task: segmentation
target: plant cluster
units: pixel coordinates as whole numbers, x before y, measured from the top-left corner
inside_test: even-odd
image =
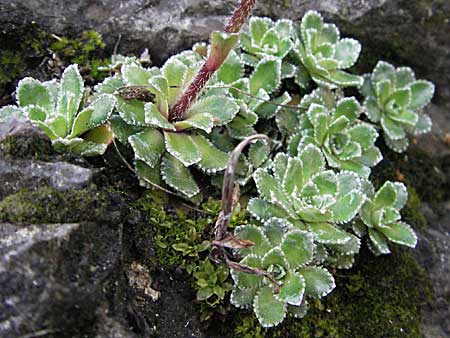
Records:
[[[287,314],[302,318],[308,310],[308,300],[324,297],[335,288],[335,281],[328,268],[351,268],[364,238],[375,255],[389,253],[390,242],[411,247],[416,245],[417,238],[412,228],[401,220],[400,211],[407,201],[407,189],[402,183],[386,182],[376,193],[369,179],[372,168],[382,160],[382,155],[375,143],[381,130],[389,147],[398,152],[404,151],[408,144],[407,135],[423,133],[430,129],[431,120],[422,112],[433,96],[434,86],[428,81],[416,80],[410,68],[395,68],[384,61],[377,64],[372,74],[361,76],[350,73],[349,69],[357,62],[361,49],[359,41],[341,37],[337,26],[324,22],[320,14],[310,10],[298,24],[289,20],[272,21],[266,18],[250,18],[248,32],[238,33],[255,1],[243,0],[224,32],[212,32],[210,46],[200,44],[169,59],[160,67],[145,67],[137,58],[114,56],[109,67],[112,74],[90,92],[85,89],[76,65],[67,68],[60,81],[40,82],[29,77],[20,82],[17,91],[17,105],[0,109],[0,120],[8,118],[26,118],[38,124],[60,150],[76,152],[86,156],[102,154],[114,137],[134,152],[134,168],[145,186],[169,189],[184,198],[198,203],[202,198],[199,178],[207,176],[215,183],[231,174],[226,168],[230,153],[240,141],[261,132],[268,134],[272,142],[272,154],[262,141],[252,144],[247,152],[235,161],[239,184],[246,185],[253,179],[258,193],[248,204],[248,210],[255,219],[253,223],[239,226],[225,239],[225,229],[218,229],[213,243],[199,243],[199,227],[193,223],[172,247],[184,257],[196,257],[211,245],[219,246],[222,254],[229,249],[234,249],[224,256],[234,282],[230,303],[242,308],[252,308],[262,326],[271,327],[281,323]],[[227,280],[228,270],[213,266],[207,259],[196,269],[192,269],[198,288],[198,298],[213,302],[222,299],[230,287]],[[362,105],[356,97],[345,97],[345,87],[359,88],[365,99]],[[220,215],[224,224],[229,221],[230,209]]]

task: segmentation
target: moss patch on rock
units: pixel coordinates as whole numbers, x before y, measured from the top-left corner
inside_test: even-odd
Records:
[[[103,219],[108,216],[107,203],[108,205],[108,197],[106,194],[96,191],[94,186],[86,189],[70,190],[62,192],[48,186],[44,186],[31,190],[23,189],[4,198],[0,203],[0,222],[21,223],[39,224],[50,223],[70,223]]]
[[[310,301],[310,309],[306,317],[302,319],[289,318],[278,327],[271,329],[261,329],[252,312],[244,314],[233,310],[234,316],[230,314],[231,319],[227,318],[222,330],[211,332],[214,337],[275,338],[295,337],[299,338],[322,337],[344,338],[351,337],[381,337],[423,337],[420,326],[421,320],[420,308],[431,298],[431,286],[424,271],[411,256],[410,252],[403,250],[395,249],[392,255],[379,257],[373,256],[367,249],[363,249],[355,267],[348,271],[336,271],[336,280],[337,288],[328,296],[321,301]]]

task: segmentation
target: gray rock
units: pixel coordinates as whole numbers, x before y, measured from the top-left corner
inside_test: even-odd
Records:
[[[435,206],[423,205],[423,211],[428,221],[429,227],[425,234],[419,234],[419,244],[414,253],[418,261],[427,272],[431,280],[433,287],[433,301],[430,309],[424,310],[424,333],[427,338],[433,338],[450,337],[450,304],[449,300],[450,286],[450,201]]]
[[[43,134],[39,128],[27,122],[13,120],[5,123],[0,123],[0,170],[0,181],[4,183],[0,186],[0,200],[10,194],[23,188],[33,189],[39,186],[48,185],[60,191],[65,191],[69,189],[78,189],[87,186],[91,181],[94,173],[93,169],[86,168],[58,160],[50,162],[35,159],[34,156],[37,151],[41,153],[46,150],[52,151],[47,137]]]
[[[207,39],[212,30],[221,29],[238,0],[191,0],[187,1],[169,0],[162,1],[156,0],[83,0],[72,2],[61,0],[46,1],[42,0],[0,0],[0,22],[4,30],[21,25],[35,23],[55,33],[79,32],[88,29],[95,29],[104,35],[109,45],[113,47],[119,36],[122,36],[118,52],[141,51],[148,46],[152,57],[158,64],[173,53],[189,47],[195,42]],[[450,45],[448,41],[448,31],[450,27],[450,2],[441,0],[420,0],[416,1],[394,0],[327,0],[323,1],[309,0],[260,0],[254,14],[280,18],[299,19],[307,10],[314,9],[320,11],[329,19],[337,20],[346,34],[352,34],[361,40],[367,51],[372,52],[372,58],[382,57],[392,61],[409,64],[418,70],[419,74],[439,84],[438,93],[440,97],[449,97],[450,69]]]
[[[0,287],[2,291],[0,306],[0,336],[5,337],[35,336],[40,332],[46,332],[58,337],[74,336],[90,333],[92,324],[96,319],[96,309],[102,301],[107,303],[108,292],[118,278],[116,268],[120,264],[121,244],[120,240],[121,230],[118,226],[105,225],[101,226],[94,223],[82,224],[59,224],[19,226],[8,224],[0,224],[2,235],[0,242]]]

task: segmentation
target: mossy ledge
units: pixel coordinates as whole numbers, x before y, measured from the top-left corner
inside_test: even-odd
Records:
[[[70,223],[84,221],[90,221],[104,218],[108,213],[107,206],[109,198],[106,193],[95,191],[95,187],[90,187],[83,189],[70,190],[62,192],[48,186],[42,186],[33,190],[23,189],[4,198],[0,203],[0,220],[3,222],[30,224],[61,223]]]
[[[327,297],[322,301],[311,302],[310,310],[305,318],[301,319],[289,318],[279,327],[269,330],[261,329],[253,313],[240,313],[235,311],[226,318],[227,325],[223,325],[221,330],[211,330],[210,334],[214,337],[273,338],[284,338],[288,337],[297,338],[322,337],[344,338],[349,337],[393,337],[423,337],[421,330],[421,316],[420,309],[431,299],[431,286],[427,276],[408,251],[396,249],[391,256],[374,257],[367,249],[363,249],[359,259],[353,269],[346,271],[335,271],[337,288]]]

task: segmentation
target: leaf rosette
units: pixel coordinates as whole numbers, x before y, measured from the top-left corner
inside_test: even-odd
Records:
[[[361,236],[368,235],[368,241],[369,247],[373,253],[377,255],[390,253],[389,242],[413,248],[417,245],[417,236],[411,226],[401,220],[400,210],[405,206],[408,198],[408,192],[404,184],[396,182],[395,183],[387,181],[376,193],[370,182],[366,182],[366,190],[368,198],[363,205],[359,213],[360,217],[360,221],[354,223],[354,231]]]
[[[396,68],[384,61],[379,61],[371,74],[364,75],[364,84],[361,89],[361,93],[365,96],[364,104],[365,112],[370,120],[375,123],[379,123],[384,131],[384,137],[387,145],[393,150],[397,152],[402,152],[406,150],[409,144],[407,135],[418,135],[426,133],[431,130],[432,123],[430,117],[423,112],[423,108],[429,104],[434,94],[435,87],[431,82],[423,80],[416,80],[414,72],[409,67],[402,67]]]
[[[301,115],[297,132],[290,138],[288,146],[290,154],[294,156],[308,144],[313,144],[320,148],[329,166],[341,170],[353,171],[362,177],[368,177],[371,172],[370,168],[382,161],[382,154],[374,144],[379,134],[371,124],[358,121],[362,108],[354,97],[340,99],[330,108],[315,91],[310,96],[305,96],[299,106],[305,107],[308,100],[309,107],[306,113]]]
[[[318,13],[314,11],[308,11],[303,17],[299,28],[295,45],[293,49],[297,58],[299,64],[296,76],[296,81],[301,87],[306,88],[310,78],[319,85],[331,88],[342,87],[361,86],[363,82],[363,77],[351,74],[345,71],[356,63],[361,50],[361,46],[359,42],[350,38],[340,38],[340,33],[338,28],[334,24],[324,23],[322,16]]]
[[[335,287],[334,279],[330,273],[322,267],[313,265],[315,246],[312,234],[301,230],[295,229],[293,225],[283,219],[273,218],[268,220],[264,226],[257,226],[252,224],[240,226],[234,230],[237,238],[249,240],[255,244],[249,248],[238,251],[244,258],[239,262],[243,265],[265,271],[271,276],[272,281],[265,275],[249,274],[235,270],[231,272],[235,285],[231,298],[231,303],[240,308],[248,308],[252,307],[261,325],[265,327],[272,327],[282,322],[289,312],[296,317],[303,317],[306,313],[308,305],[306,298],[321,298],[330,293]],[[277,288],[273,287],[276,282]]]
[[[74,152],[84,156],[93,156],[103,154],[112,139],[112,134],[107,124],[115,105],[115,99],[113,95],[104,93],[93,98],[85,106],[84,84],[76,64],[66,68],[60,81],[55,80],[43,82],[28,77],[21,80],[17,88],[17,106],[8,106],[0,109],[0,119],[16,118],[27,119],[38,125],[50,139],[55,148],[62,151]]]

